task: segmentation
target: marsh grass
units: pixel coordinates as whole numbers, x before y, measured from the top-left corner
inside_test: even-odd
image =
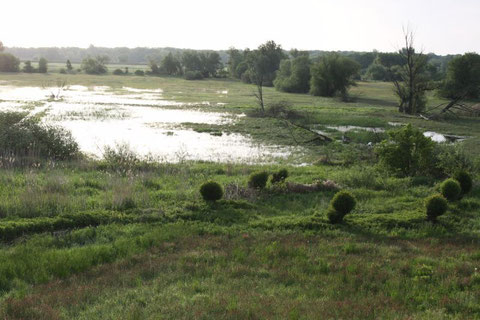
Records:
[[[480,185],[476,182],[471,193],[455,203],[434,224],[426,220],[423,199],[438,192],[439,181],[434,177],[399,178],[376,166],[376,155],[365,144],[376,137],[367,132],[347,132],[352,143],[308,144],[283,163],[275,164],[195,162],[184,159],[179,163],[134,160],[117,150],[108,161],[77,160],[68,162],[50,162],[42,161],[2,167],[0,171],[0,246],[0,317],[8,319],[102,319],[194,318],[298,319],[302,318],[385,319],[468,319],[477,317],[480,286],[479,275]],[[480,152],[478,119],[462,117],[437,121],[427,121],[397,113],[390,83],[361,83],[354,90],[356,102],[346,103],[331,99],[275,92],[272,88],[265,88],[267,102],[288,99],[297,111],[309,117],[295,120],[307,125],[328,126],[351,125],[389,129],[391,121],[412,124],[426,130],[472,136],[463,143],[470,156],[477,157]],[[59,75],[70,83],[111,86],[113,91],[125,86],[137,88],[162,88],[166,98],[186,102],[210,101],[200,106],[206,111],[221,110],[238,114],[254,110],[253,87],[229,80],[209,80],[190,82],[176,78],[158,77]],[[357,200],[357,208],[339,226],[328,223],[326,211],[335,191],[329,190],[307,193],[288,192],[270,185],[264,190],[251,190],[247,188],[249,174],[260,171],[274,172],[288,168],[288,180],[300,184],[329,180],[352,193]],[[195,130],[249,135],[258,142],[292,147],[313,137],[304,130],[291,130],[280,120],[273,117],[259,118],[244,116],[232,125],[184,125]],[[213,204],[204,204],[198,191],[201,184],[209,180],[216,181],[226,188],[225,199]],[[22,85],[37,85],[58,75],[0,75],[0,78]],[[342,136],[337,129],[327,133],[337,140]],[[474,182],[479,180],[478,171],[473,167]],[[316,159],[327,159],[311,166]]]
[[[192,314],[205,318],[295,318],[299,316],[314,318],[320,314],[330,318],[347,318],[351,319],[382,318],[394,319],[413,317],[417,318],[467,316],[477,312],[475,301],[478,297],[475,267],[479,259],[474,246],[442,240],[434,246],[428,241],[413,242],[402,240],[375,242],[340,235],[337,242],[317,236],[285,233],[265,234],[247,230],[241,235],[225,234],[223,230],[217,235],[200,235],[198,227],[183,225],[184,232],[178,233],[180,226],[168,226],[177,233],[162,236],[157,247],[141,254],[79,274],[63,281],[56,281],[38,287],[32,292],[23,296],[9,298],[3,312],[8,318],[17,319],[33,313],[41,320],[50,317],[83,319],[124,317],[126,311],[130,315],[135,314],[142,318],[153,318],[160,313],[167,318],[185,318]]]

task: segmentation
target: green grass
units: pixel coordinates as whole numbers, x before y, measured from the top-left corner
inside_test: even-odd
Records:
[[[427,177],[397,177],[376,166],[376,154],[365,143],[382,139],[386,135],[359,131],[346,133],[352,143],[303,144],[313,136],[304,130],[287,126],[284,120],[251,116],[256,109],[252,86],[229,80],[186,81],[180,78],[158,77],[63,75],[53,74],[0,74],[0,79],[16,85],[38,85],[61,78],[70,84],[107,85],[116,91],[125,86],[139,88],[162,88],[166,98],[184,102],[211,102],[203,110],[248,114],[235,123],[227,125],[202,125],[185,123],[181,126],[212,134],[242,133],[262,143],[302,147],[304,151],[279,164],[267,165],[197,162],[145,164],[139,163],[128,168],[113,168],[103,161],[81,160],[64,163],[39,162],[32,166],[6,166],[0,170],[0,318],[10,319],[319,319],[480,319],[480,275],[480,188],[476,171],[474,190],[461,200],[449,205],[449,210],[434,223],[425,220],[424,198],[438,192],[441,180]],[[474,159],[480,154],[480,119],[463,117],[430,121],[397,113],[390,83],[363,82],[351,90],[357,102],[344,103],[337,100],[265,90],[267,102],[288,100],[300,115],[295,122],[314,126],[339,140],[343,134],[326,126],[351,125],[391,129],[389,122],[411,123],[426,130],[470,136],[463,144]],[[353,213],[346,216],[343,224],[333,225],[328,222],[326,211],[335,191],[294,193],[281,186],[268,185],[265,191],[247,190],[250,173],[265,170],[271,173],[282,168],[289,170],[288,182],[310,184],[320,180],[332,180],[355,196],[358,203]],[[198,187],[207,180],[217,181],[226,189],[227,199],[209,205],[201,199]],[[300,161],[308,162],[303,166],[294,165]],[[217,93],[228,89],[228,94]]]

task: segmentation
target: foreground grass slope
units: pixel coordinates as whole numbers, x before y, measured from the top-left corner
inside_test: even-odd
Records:
[[[346,132],[352,143],[302,144],[303,153],[292,156],[309,165],[259,165],[186,162],[175,164],[155,164],[139,163],[119,167],[105,161],[80,160],[62,163],[39,161],[29,166],[4,166],[0,172],[0,230],[2,237],[0,256],[0,316],[7,319],[247,319],[334,319],[480,319],[480,237],[480,186],[476,182],[472,192],[459,201],[452,203],[447,213],[435,223],[426,221],[424,199],[438,192],[441,180],[427,177],[398,177],[376,166],[376,155],[365,143],[384,139],[384,133]],[[232,81],[215,80],[191,82],[176,78],[95,76],[75,75],[68,78],[69,84],[106,85],[113,87],[162,88],[167,99],[188,102],[210,101],[201,108],[248,114],[237,123],[229,126],[201,126],[182,124],[195,130],[247,133],[261,143],[292,145],[311,139],[310,133],[288,127],[284,121],[272,117],[258,118],[254,112],[253,87]],[[343,103],[333,99],[278,93],[267,88],[267,98],[270,102],[289,99],[302,124],[316,126],[338,140],[343,134],[327,126],[352,125],[389,129],[393,122],[411,123],[424,129],[472,137],[462,144],[478,160],[480,127],[478,118],[460,117],[435,122],[397,114],[389,83],[362,83],[353,91],[359,96],[356,103]],[[297,193],[270,185],[263,192],[246,189],[249,174],[262,170],[272,172],[284,167],[289,168],[289,182],[310,184],[320,180],[332,180],[357,198],[357,208],[341,225],[331,225],[326,218],[327,207],[335,192],[326,190],[308,193]],[[205,204],[198,191],[201,184],[214,179],[226,188],[226,198],[214,204]],[[37,85],[55,79],[58,75],[0,75],[0,79],[11,81],[16,85]],[[478,170],[473,179],[478,181]]]

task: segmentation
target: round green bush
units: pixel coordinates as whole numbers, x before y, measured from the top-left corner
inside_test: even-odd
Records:
[[[122,75],[125,73],[120,69],[115,69],[113,72],[114,75]]]
[[[276,184],[285,181],[289,174],[287,169],[282,169],[278,171],[273,173],[272,176],[271,180],[272,184]]]
[[[430,220],[435,221],[437,217],[442,215],[447,211],[448,205],[447,200],[441,195],[434,195],[426,199],[425,203],[427,218]]]
[[[462,171],[458,171],[454,174],[453,178],[458,181],[461,187],[461,194],[464,195],[469,193],[472,189],[473,185],[473,181],[471,175],[465,171],[461,170]]]
[[[330,204],[333,209],[339,213],[345,215],[352,211],[355,207],[356,203],[354,196],[350,193],[346,191],[341,191],[336,193],[332,200]]]
[[[337,211],[332,207],[329,207],[328,211],[327,212],[327,216],[330,222],[334,224],[342,222],[345,215],[345,214],[342,213]]]
[[[202,196],[205,201],[215,201],[219,200],[223,197],[224,191],[222,187],[219,183],[213,181],[209,181],[205,183],[200,187],[200,192]]]
[[[144,76],[145,74],[143,70],[136,70],[134,73],[135,75],[140,76]]]
[[[441,184],[441,194],[449,201],[454,201],[458,199],[460,195],[462,190],[460,184],[457,180],[451,178],[446,180]]]
[[[259,189],[264,189],[266,186],[269,176],[268,172],[264,171],[253,173],[252,173],[249,178],[248,185],[250,188]]]

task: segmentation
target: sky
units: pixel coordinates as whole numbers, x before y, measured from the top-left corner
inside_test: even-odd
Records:
[[[455,54],[467,52],[480,52],[480,0],[273,0],[170,0],[137,0],[133,1],[77,0],[1,0],[0,5],[0,39],[6,47],[43,47],[58,46],[87,47],[91,45],[102,47],[170,47],[200,49],[254,48],[268,40],[273,40],[286,49],[315,50],[394,51],[402,47],[402,27],[408,27],[415,32],[415,44],[425,52],[433,52],[439,54]]]

